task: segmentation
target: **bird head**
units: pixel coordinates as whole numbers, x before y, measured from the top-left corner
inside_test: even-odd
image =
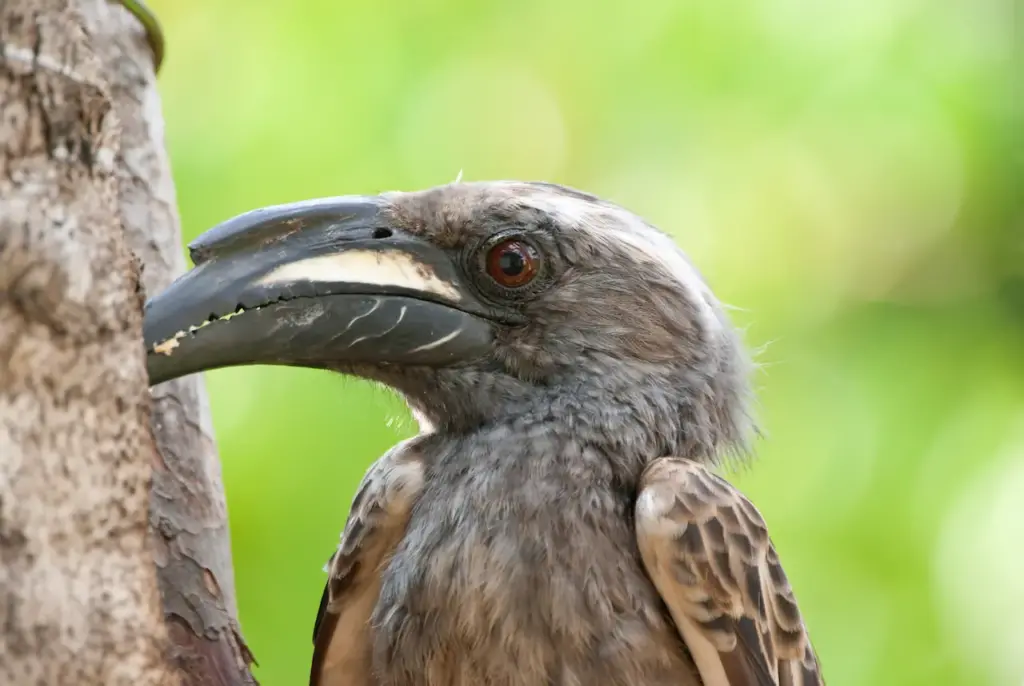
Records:
[[[253,210],[211,229],[189,246],[196,267],[147,303],[144,324],[151,384],[205,370],[243,364],[281,364],[329,369],[382,382],[403,395],[423,426],[437,431],[464,432],[495,421],[556,417],[581,432],[619,427],[608,440],[647,444],[645,449],[706,459],[743,446],[750,432],[748,361],[737,334],[702,277],[671,239],[629,211],[587,193],[543,182],[455,183],[418,192],[326,198]]]

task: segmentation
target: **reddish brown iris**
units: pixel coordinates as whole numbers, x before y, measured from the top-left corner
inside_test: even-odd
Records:
[[[492,247],[487,254],[486,263],[487,274],[500,285],[509,288],[514,288],[524,286],[534,279],[538,271],[539,263],[536,251],[528,244],[515,238],[500,242]]]

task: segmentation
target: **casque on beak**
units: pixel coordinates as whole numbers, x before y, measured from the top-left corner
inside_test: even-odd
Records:
[[[147,303],[143,321],[150,385],[197,372],[234,365],[267,364],[318,367],[355,363],[445,366],[479,357],[489,350],[492,333],[487,307],[465,287],[453,254],[388,224],[380,197],[344,196],[269,207],[239,215],[204,233],[189,246],[195,267]]]

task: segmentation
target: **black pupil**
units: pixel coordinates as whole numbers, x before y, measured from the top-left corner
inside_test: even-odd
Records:
[[[508,248],[501,252],[499,259],[499,267],[504,275],[512,277],[520,275],[524,270],[526,265],[524,256],[518,251],[512,248]]]

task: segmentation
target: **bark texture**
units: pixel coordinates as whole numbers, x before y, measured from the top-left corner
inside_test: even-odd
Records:
[[[253,661],[238,632],[225,505],[205,394],[198,378],[167,384],[153,391],[152,416],[141,338],[142,288],[133,249],[145,262],[142,279],[148,292],[159,290],[184,268],[173,187],[164,148],[160,107],[144,30],[126,10],[105,0],[0,0],[0,419],[0,684],[174,684],[180,675],[166,659],[169,647],[185,684],[253,684],[248,665]]]
[[[183,670],[184,685],[216,685],[255,684],[249,669],[254,660],[239,632],[225,497],[205,388],[201,375],[162,384],[153,390],[153,427],[161,457],[154,465],[151,524],[165,612],[177,663]],[[175,192],[164,144],[164,125],[153,72],[152,55],[143,26],[121,6],[101,0],[82,0],[89,7],[87,27],[96,40],[122,129],[115,173],[118,178],[121,217],[129,246],[142,259],[144,291],[151,295],[161,291],[186,269]]]
[[[138,267],[124,241],[119,221],[116,162],[119,132],[100,64],[78,17],[65,0],[4,0],[0,5],[0,291],[0,657],[0,684],[174,684],[178,678],[165,658],[167,640],[147,532],[150,473],[157,452],[150,428],[146,370],[140,341],[142,296]]]

